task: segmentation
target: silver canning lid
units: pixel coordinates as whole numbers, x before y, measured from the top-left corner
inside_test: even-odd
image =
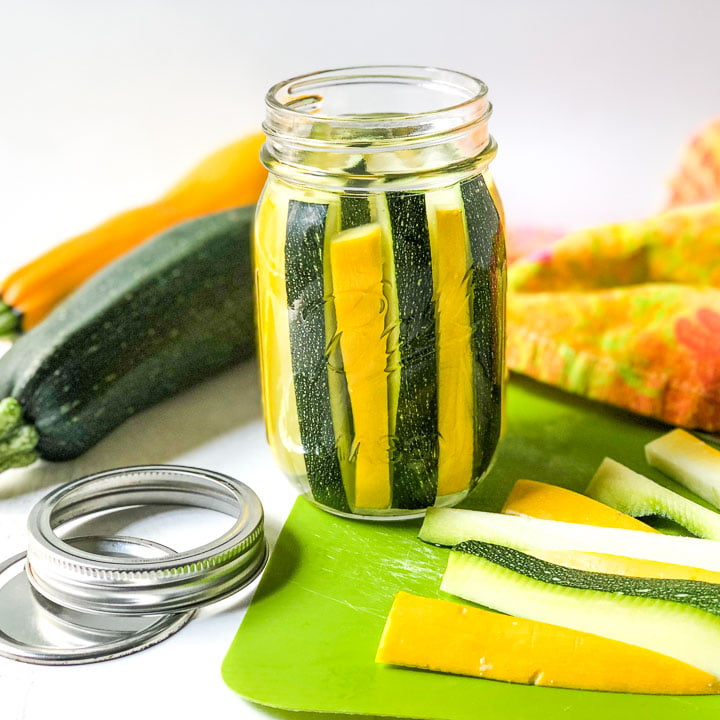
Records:
[[[230,595],[250,583],[263,568],[268,554],[264,538],[262,505],[254,492],[241,482],[220,473],[183,466],[156,465],[122,468],[99,473],[64,485],[48,494],[35,505],[28,520],[27,576],[34,589],[44,597],[60,606],[84,612],[129,615],[165,614],[190,610]],[[56,535],[55,529],[66,522],[105,510],[136,506],[170,504],[215,510],[237,518],[232,528],[215,540],[195,549],[158,558],[136,557],[115,557],[74,546]]]
[[[134,616],[87,613],[68,609],[53,603],[34,591],[24,571],[25,554],[21,553],[0,564],[0,656],[29,663],[49,665],[70,665],[108,660],[142,650],[167,638],[183,627],[194,616],[194,611],[164,615]],[[69,539],[76,548],[114,558],[157,558],[171,554],[173,550],[152,541],[125,537],[98,537],[94,536]]]

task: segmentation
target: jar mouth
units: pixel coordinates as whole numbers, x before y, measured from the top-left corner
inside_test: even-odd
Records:
[[[310,117],[315,121],[338,122],[356,127],[366,124],[376,125],[380,120],[387,126],[401,126],[413,121],[430,121],[448,115],[455,116],[470,110],[477,120],[488,118],[492,108],[487,98],[488,88],[484,82],[466,73],[436,67],[405,65],[369,65],[332,69],[294,77],[272,85],[266,96],[266,104],[269,111],[279,112],[300,122]],[[327,88],[345,87],[345,92],[356,97],[349,97],[345,108],[331,96],[320,94]],[[378,105],[378,85],[400,90],[386,106]],[[361,109],[353,109],[353,101],[365,106]],[[337,109],[331,112],[324,111],[328,105]]]
[[[326,70],[292,78],[273,85],[266,95],[266,115],[263,127],[267,137],[261,156],[263,163],[273,174],[319,184],[370,186],[392,179],[438,173],[449,168],[465,172],[494,158],[496,145],[488,132],[488,120],[492,111],[485,82],[465,73],[433,67],[405,65],[367,65]]]

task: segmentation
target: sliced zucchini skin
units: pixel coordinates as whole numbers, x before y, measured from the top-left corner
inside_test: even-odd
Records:
[[[391,439],[392,485],[393,507],[411,509],[428,507],[435,502],[437,486],[438,443],[437,428],[437,363],[434,301],[430,243],[424,194],[386,193],[391,229],[400,323],[399,340],[401,367],[395,433]]]
[[[636,517],[655,515],[667,518],[680,525],[697,537],[720,541],[720,514],[703,506],[657,483],[610,458],[605,458],[585,491],[587,495],[626,514]]]
[[[370,223],[371,221],[370,203],[367,194],[363,195],[343,195],[340,199],[341,227],[342,230],[353,228],[362,225]]]
[[[653,580],[613,576],[568,569],[538,560],[531,563],[529,557],[515,551],[506,553],[504,547],[491,548],[471,541],[452,554],[440,589],[499,611],[542,622],[546,622],[628,643],[672,657],[720,678],[720,660],[716,651],[720,643],[720,618],[717,611],[718,586],[694,581]]]
[[[586,590],[594,590],[644,598],[683,603],[720,617],[720,585],[693,580],[641,578],[592,572],[556,565],[508,547],[473,540],[460,543],[454,550],[479,557],[540,582],[571,588]]]
[[[63,302],[40,325],[21,337],[0,361],[0,397],[12,396],[21,403],[26,421],[33,424],[39,433],[38,451],[47,460],[69,460],[82,454],[132,415],[240,361],[250,358],[255,353],[250,242],[254,207],[250,206],[199,218],[163,232],[100,271]]]
[[[308,482],[313,496],[319,503],[343,512],[349,511],[337,450],[331,409],[326,350],[327,345],[325,315],[324,263],[325,227],[328,211],[328,205],[289,200],[285,254],[286,282],[291,359],[296,402]]]
[[[475,473],[478,478],[488,469],[500,437],[502,422],[502,387],[504,371],[505,323],[505,274],[506,254],[503,230],[499,214],[482,175],[478,175],[461,183],[460,187],[465,213],[472,263],[470,287],[471,298],[472,347],[474,359],[475,425],[477,436],[475,446]]]

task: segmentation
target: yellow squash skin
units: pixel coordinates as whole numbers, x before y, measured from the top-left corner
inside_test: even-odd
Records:
[[[628,644],[549,624],[506,615],[438,599],[431,599],[400,592],[395,597],[377,652],[376,662],[531,685],[617,692],[678,695],[718,694],[720,685],[714,676],[670,657]]]
[[[506,514],[526,516],[543,519],[615,528],[653,532],[658,532],[646,524],[582,494],[550,484],[520,478],[515,484],[502,510]]]
[[[463,213],[460,207],[435,209],[435,223],[430,222],[430,235],[435,289],[438,381],[438,427],[439,445],[438,468],[438,496],[448,495],[468,489],[473,473],[474,423],[473,377],[468,279],[468,248]]]
[[[382,235],[379,225],[370,224],[339,233],[331,240],[330,253],[333,291],[337,328],[352,412],[355,433],[354,450],[356,461],[354,505],[359,508],[378,509],[389,507],[391,500],[387,374],[387,348],[386,323],[387,303],[384,296],[384,283]]]
[[[0,284],[0,298],[22,316],[20,329],[26,331],[38,324],[65,297],[100,269],[156,234],[184,221],[200,216],[257,202],[268,174],[259,161],[259,152],[264,140],[263,133],[255,133],[230,144],[209,156],[188,173],[182,181],[155,202],[120,213],[89,231],[65,241],[7,276]]]
[[[323,251],[324,255],[323,279],[325,287],[324,317],[325,321],[327,370],[330,406],[339,464],[346,497],[351,504],[355,493],[355,478],[356,470],[352,455],[354,451],[354,442],[350,404],[337,324],[332,272],[330,259],[332,243],[340,231],[340,204],[334,199],[328,203]]]
[[[266,430],[269,444],[281,468],[292,477],[300,477],[305,471],[294,391],[288,391],[285,383],[292,383],[292,376],[284,266],[285,222],[288,204],[288,196],[276,182],[264,193],[259,207],[256,228],[262,228],[262,238],[256,235],[254,244],[258,341],[260,359],[262,395]]]

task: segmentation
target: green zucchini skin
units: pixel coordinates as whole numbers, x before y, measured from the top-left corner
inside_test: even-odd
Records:
[[[643,578],[597,573],[560,566],[534,557],[512,548],[479,541],[472,540],[463,542],[454,547],[454,550],[479,557],[540,582],[576,589],[602,591],[630,596],[683,603],[720,617],[720,586],[700,581],[669,579]]]
[[[286,282],[291,361],[301,441],[303,445],[308,484],[314,497],[319,503],[343,512],[350,511],[343,482],[332,416],[327,365],[327,340],[326,336],[324,270],[325,228],[328,212],[328,205],[289,200],[285,254]]]
[[[340,199],[341,223],[341,231],[370,223],[371,219],[370,204],[367,195],[342,195]]]
[[[47,460],[69,460],[82,454],[133,414],[236,363],[251,357],[255,354],[250,243],[253,205],[196,219],[162,233],[115,262],[87,281],[36,328],[21,337],[0,361],[0,397],[11,396],[19,401],[26,421],[34,425],[39,434],[37,450]]]
[[[502,413],[502,387],[504,368],[504,347],[505,289],[504,276],[506,257],[505,244],[499,214],[482,176],[482,174],[460,183],[472,261],[470,286],[471,290],[471,333],[474,362],[475,422],[476,433],[474,466],[476,477],[481,477],[488,468],[500,437]]]
[[[400,322],[399,343],[401,366],[395,433],[391,441],[392,483],[393,507],[410,509],[425,508],[434,503],[437,489],[438,440],[437,369],[435,310],[430,243],[424,194],[392,192],[385,195],[390,219]]]
[[[666,518],[683,527],[697,537],[720,541],[720,514],[638,473],[610,458],[605,457],[585,491],[586,495],[633,517],[652,515]]]
[[[440,590],[501,612],[591,633],[651,650],[677,659],[719,677],[720,665],[717,648],[720,643],[720,586],[696,581],[666,580],[606,575],[566,568],[539,560],[513,549],[481,542],[471,541],[458,545],[450,555]]]

